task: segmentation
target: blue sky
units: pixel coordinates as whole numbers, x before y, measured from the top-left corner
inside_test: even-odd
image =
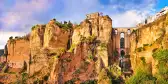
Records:
[[[0,38],[4,38],[0,40],[0,48],[3,48],[9,36],[18,36],[23,35],[29,32],[30,32],[32,26],[36,24],[45,24],[51,19],[55,18],[59,21],[65,21],[63,20],[69,21],[69,20],[73,22],[74,23],[79,23],[84,19],[86,14],[94,12],[101,12],[105,15],[109,15],[112,18],[113,22],[113,27],[133,27],[138,23],[144,20],[147,16],[155,14],[158,11],[163,7],[168,5],[168,0],[0,0]]]

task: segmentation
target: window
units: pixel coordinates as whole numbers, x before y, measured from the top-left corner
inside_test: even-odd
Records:
[[[124,46],[125,42],[124,38],[124,34],[123,31],[120,35],[120,48],[124,48],[125,44]]]
[[[127,32],[129,34],[131,34],[131,30],[129,28]]]
[[[118,32],[116,28],[115,30],[115,34],[119,33]]]

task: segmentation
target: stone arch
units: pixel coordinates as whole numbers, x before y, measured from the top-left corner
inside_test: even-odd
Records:
[[[122,51],[121,49],[120,54],[122,57],[125,55],[125,51],[123,50]]]

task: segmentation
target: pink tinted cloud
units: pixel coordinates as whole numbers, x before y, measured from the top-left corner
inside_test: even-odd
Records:
[[[28,0],[30,1],[17,0],[15,4],[8,10],[7,10],[3,13],[3,17],[0,18],[0,23],[1,21],[2,27],[3,29],[9,31],[13,29],[14,27],[18,26],[18,30],[19,28],[21,29],[25,28],[25,31],[29,31],[27,30],[29,29],[24,27],[31,27],[33,23],[34,24],[40,23],[40,21],[37,21],[33,16],[34,14],[45,11],[46,10],[47,10],[50,5],[48,4],[52,2],[52,0]],[[30,26],[27,26],[28,25]]]

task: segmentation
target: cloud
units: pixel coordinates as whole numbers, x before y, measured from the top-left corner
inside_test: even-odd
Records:
[[[50,1],[48,0],[23,0],[25,1],[21,0],[17,0],[14,5],[10,8],[8,10],[4,11],[3,12],[0,19],[1,27],[4,29],[2,30],[9,31],[29,31],[30,27],[35,24],[44,22],[42,21],[36,20],[36,17],[35,19],[34,14],[36,14],[36,12],[39,16],[40,12],[47,10],[49,6],[51,0]]]
[[[55,17],[59,20],[61,21],[66,20],[70,20],[74,22],[78,22],[78,23],[85,18],[85,15],[92,12],[102,12],[105,14],[109,15],[113,20],[113,26],[116,27],[135,27],[137,23],[141,22],[142,21],[148,16],[154,13],[156,11],[153,9],[156,3],[156,0],[132,0],[128,1],[124,0],[117,1],[119,0],[68,0],[64,0],[66,1],[62,2],[63,6],[63,10],[64,10],[61,14],[57,14]],[[103,3],[104,2],[106,3]]]
[[[26,35],[26,33],[20,32],[0,32],[0,39],[1,37],[0,42],[0,49],[3,49],[7,42],[10,36],[14,36],[12,37],[18,36],[22,36]]]
[[[23,32],[26,33],[30,32],[31,27],[36,24],[42,24],[46,23],[51,19],[55,18],[60,21],[62,21],[67,20],[65,21],[72,20],[70,21],[75,22],[79,23],[84,19],[86,14],[94,12],[101,12],[105,14],[103,15],[108,15],[112,18],[113,22],[113,27],[134,27],[135,25],[143,20],[149,15],[153,14],[155,11],[154,7],[156,3],[156,0],[105,0],[0,0],[0,36],[4,35],[5,39],[4,37],[2,41],[0,41],[0,45],[2,48],[6,42],[9,37],[9,36],[16,35],[23,35],[22,31]]]
[[[144,11],[133,10],[130,10],[126,11],[124,13],[118,14],[112,14],[111,17],[113,20],[113,27],[136,27],[137,24],[142,22],[146,19],[144,18],[147,18],[149,14],[152,14],[151,11],[144,10]]]
[[[121,24],[121,21],[119,22],[119,20],[118,19],[128,20],[127,17],[123,16],[126,15],[128,16],[132,14],[128,14],[128,13],[131,13],[129,11],[132,11],[133,10],[137,11],[142,13],[146,11],[152,11],[155,4],[156,3],[156,0],[131,0],[132,1],[120,0],[119,2],[118,0],[18,0],[17,1],[13,2],[15,4],[11,5],[11,7],[5,7],[8,8],[7,11],[3,11],[3,13],[2,14],[0,13],[0,28],[3,28],[4,31],[27,31],[27,32],[30,31],[30,29],[32,25],[46,23],[49,21],[49,19],[56,18],[57,20],[62,21],[66,20],[71,20],[72,22],[79,22],[84,19],[86,14],[91,13],[91,12],[102,12],[109,15],[109,16],[112,16],[112,18],[115,18],[114,21],[116,20],[117,22],[115,22],[116,25],[115,26],[126,26],[122,24],[126,24],[126,23],[123,23]],[[134,25],[131,25],[131,26],[135,26],[135,25],[133,21],[123,21],[123,22],[127,22],[127,24],[134,24]],[[0,6],[0,10],[5,8],[4,5]],[[141,13],[131,12],[135,14],[140,14]],[[5,2],[6,0],[2,0],[1,2]],[[120,24],[116,24],[118,21]],[[135,15],[141,17],[140,15]],[[148,12],[149,15],[151,12]],[[122,18],[119,17],[118,16],[121,16]],[[7,4],[5,4],[6,6]],[[118,18],[116,18],[117,16]],[[130,19],[133,20],[133,19]]]

